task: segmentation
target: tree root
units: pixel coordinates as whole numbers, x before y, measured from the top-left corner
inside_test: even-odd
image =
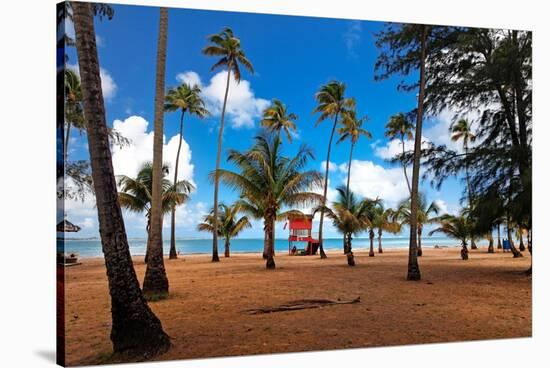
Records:
[[[342,304],[351,304],[360,303],[360,296],[354,299],[345,301],[325,299],[305,299],[288,302],[288,303],[273,307],[267,307],[252,309],[245,310],[242,312],[252,315],[258,314],[278,312],[300,310],[305,309],[320,308],[326,306]]]

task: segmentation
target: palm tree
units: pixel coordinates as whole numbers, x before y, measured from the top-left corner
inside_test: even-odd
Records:
[[[316,122],[316,127],[321,122],[329,118],[334,118],[333,125],[328,145],[325,172],[323,192],[323,205],[326,203],[330,157],[332,142],[340,115],[344,112],[355,108],[355,99],[345,97],[345,91],[346,87],[344,83],[336,81],[332,81],[322,86],[316,94],[315,98],[317,102],[317,106],[313,112],[321,114]],[[321,210],[319,229],[320,254],[321,258],[326,258],[323,246],[323,228],[324,208],[327,206],[323,206]]]
[[[221,169],[210,175],[217,176],[228,186],[239,191],[242,198],[246,198],[250,203],[260,203],[258,207],[262,209],[264,221],[264,229],[268,244],[268,250],[266,268],[271,269],[276,268],[273,256],[274,242],[274,227],[277,217],[285,215],[279,213],[282,206],[311,205],[321,201],[321,196],[310,191],[320,186],[322,179],[321,175],[315,171],[303,171],[309,160],[314,159],[312,150],[303,145],[295,156],[291,158],[283,156],[281,150],[281,140],[277,137],[263,135],[255,137],[255,144],[250,150],[243,153],[235,150],[229,150],[228,161],[233,163],[239,168],[238,172]]]
[[[431,217],[432,214],[435,215],[439,214],[440,209],[435,200],[428,204],[425,197],[422,193],[419,193],[418,199],[417,218],[416,217],[418,242],[417,249],[417,256],[422,256],[422,237],[423,225],[436,222],[439,218],[435,216]],[[398,207],[398,216],[402,221],[403,224],[408,224],[410,227],[411,217],[411,205],[409,200],[403,200]]]
[[[358,200],[353,192],[342,186],[336,188],[339,197],[332,204],[332,208],[321,205],[314,210],[314,213],[324,210],[328,218],[332,220],[334,227],[343,234],[344,253],[347,255],[348,266],[355,266],[354,256],[352,250],[352,236],[357,234],[372,226],[371,219],[372,203],[368,200]]]
[[[392,116],[386,125],[386,129],[385,136],[391,139],[399,139],[401,143],[402,149],[402,155],[405,156],[405,140],[413,140],[413,134],[414,124],[402,113],[400,113]],[[411,193],[411,186],[408,178],[407,171],[407,164],[403,159],[402,163],[403,171],[409,192],[409,196]]]
[[[401,229],[400,223],[396,220],[397,216],[397,212],[390,208],[385,208],[381,201],[378,206],[376,206],[374,211],[372,220],[373,226],[377,231],[378,245],[378,253],[383,253],[382,242],[382,237],[383,231],[394,233],[398,233]]]
[[[65,113],[64,115],[66,124],[66,131],[64,139],[63,155],[65,164],[67,162],[69,141],[71,128],[72,125],[79,130],[83,130],[85,128],[83,111],[82,108],[82,95],[80,78],[75,71],[67,68],[64,72]]]
[[[76,38],[76,46],[82,83],[83,109],[86,120],[88,143],[96,201],[100,234],[107,272],[112,318],[110,338],[115,352],[137,357],[149,357],[163,353],[170,348],[169,336],[163,331],[161,323],[149,307],[141,291],[132,262],[121,209],[118,201],[117,186],[113,170],[111,154],[109,146],[106,120],[99,65],[91,4],[83,2],[74,2],[73,7],[73,16]]]
[[[288,112],[287,108],[279,99],[274,99],[271,105],[263,111],[263,116],[261,121],[261,125],[267,128],[268,131],[272,132],[276,132],[280,139],[281,131],[284,131],[289,142],[293,141],[291,133],[297,131],[295,120],[299,119],[296,114]]]
[[[494,253],[494,238],[492,234],[492,231],[491,231],[487,233],[486,236],[487,239],[489,244],[488,245],[488,253]]]
[[[145,162],[141,166],[135,179],[124,175],[119,176],[118,181],[118,185],[120,189],[119,196],[119,201],[121,206],[132,212],[141,213],[145,212],[147,220],[146,230],[148,235],[145,262],[148,261],[150,225],[151,217],[152,189],[153,165],[151,162]],[[172,184],[166,177],[169,172],[168,165],[164,164],[162,168],[162,211],[163,215],[171,211],[173,207],[183,204],[189,197],[189,193],[195,188],[190,182],[183,180]]]
[[[241,212],[245,213],[255,219],[260,220],[264,218],[265,209],[264,208],[264,204],[261,197],[257,198],[251,197],[252,198],[242,197],[236,201],[235,205],[238,205],[241,211]],[[265,223],[264,226],[264,247],[262,255],[263,259],[267,259],[269,250],[269,242],[267,237],[267,233],[265,233]],[[274,252],[274,248],[272,251]]]
[[[464,260],[468,260],[468,256],[467,239],[471,234],[470,224],[468,219],[464,215],[456,216],[446,214],[442,216],[438,219],[440,226],[429,233],[430,236],[436,232],[440,232],[446,234],[446,235],[461,241],[462,248],[461,251],[461,258]]]
[[[214,216],[213,247],[212,262],[219,262],[218,249],[218,239],[217,222],[219,181],[218,172],[220,164],[225,113],[226,109],[231,74],[233,74],[234,80],[239,82],[241,78],[240,68],[239,65],[241,64],[252,73],[254,72],[253,66],[246,56],[241,46],[240,39],[234,36],[233,31],[229,28],[225,28],[220,33],[209,36],[208,39],[211,44],[205,47],[202,52],[208,56],[222,57],[212,66],[211,71],[221,67],[225,67],[227,71],[227,78],[224,99],[222,108],[218,138],[218,145],[214,183]]]
[[[377,217],[382,216],[383,211],[382,204],[381,200],[378,198],[374,200],[367,199],[367,203],[369,204],[370,208],[370,217],[371,221],[369,227],[368,225],[369,241],[370,246],[369,249],[369,257],[374,257],[375,255],[374,250],[374,246],[375,230],[377,226]]]
[[[337,144],[345,140],[349,139],[351,143],[350,148],[350,153],[349,157],[348,166],[347,181],[346,190],[349,191],[351,172],[351,166],[352,162],[353,152],[355,145],[361,136],[371,139],[372,137],[371,133],[365,129],[362,128],[362,124],[368,119],[366,115],[360,118],[357,118],[355,110],[350,110],[345,112],[342,116],[342,126],[337,130],[340,136],[338,140],[337,139]]]
[[[469,152],[469,144],[475,141],[476,137],[474,133],[472,133],[470,123],[465,119],[460,119],[451,125],[449,129],[451,133],[451,141],[456,142],[462,140],[464,152],[467,156]],[[468,198],[468,202],[470,210],[472,209],[473,203],[472,204],[473,199],[470,181],[469,171],[469,167],[467,164],[465,169],[466,173],[466,179]],[[471,242],[471,249],[473,250],[477,249],[473,236],[470,238]]]
[[[252,227],[247,216],[238,217],[238,213],[240,212],[240,206],[236,203],[230,206],[220,203],[218,215],[218,235],[224,238],[225,242],[225,257],[230,257],[230,243],[231,239],[237,236],[243,230]],[[214,225],[213,210],[211,213],[205,216],[203,222],[198,225],[197,230],[202,231],[210,232],[214,231]]]
[[[183,82],[180,86],[169,90],[165,98],[164,110],[169,112],[180,111],[180,130],[178,147],[175,162],[173,183],[176,184],[178,181],[178,174],[180,153],[183,139],[183,126],[184,116],[186,112],[190,115],[194,115],[201,119],[208,115],[208,111],[205,107],[205,104],[201,96],[201,88],[197,85],[192,85]],[[169,259],[177,259],[177,255],[175,241],[175,221],[176,207],[174,206],[171,212],[171,234]]]
[[[163,120],[164,108],[165,72],[168,19],[168,12],[166,8],[160,8],[159,31],[157,49],[154,125],[152,188],[150,227],[149,237],[150,241],[146,271],[143,286],[143,291],[146,297],[151,298],[167,298],[169,291],[169,285],[164,265],[163,251],[162,244],[162,221],[163,217],[162,210],[162,171],[163,159],[162,154],[164,126]]]

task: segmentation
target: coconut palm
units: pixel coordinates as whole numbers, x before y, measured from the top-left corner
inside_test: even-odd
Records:
[[[276,136],[263,135],[255,137],[255,143],[251,149],[245,152],[230,150],[227,159],[238,167],[239,173],[223,169],[211,174],[213,177],[217,176],[228,186],[239,191],[241,196],[262,209],[264,222],[264,229],[268,244],[268,249],[266,269],[275,269],[275,263],[273,258],[274,240],[274,225],[281,209],[285,206],[307,205],[316,204],[321,201],[321,196],[310,191],[320,186],[323,177],[317,172],[312,170],[304,171],[305,166],[314,158],[312,150],[303,145],[295,156],[291,158],[283,156],[281,150],[281,140]]]
[[[88,143],[102,248],[104,254],[109,293],[111,300],[111,313],[112,319],[110,336],[114,352],[133,357],[151,357],[163,353],[170,348],[169,336],[163,331],[162,324],[149,307],[141,291],[132,262],[121,209],[117,197],[117,186],[113,170],[111,154],[109,145],[104,103],[101,87],[100,69],[97,50],[92,9],[92,4],[84,2],[74,2],[73,7],[73,17],[76,39],[76,46],[79,66],[82,77],[82,95],[84,115],[86,120]]]
[[[439,218],[431,215],[438,215],[440,211],[440,208],[435,201],[428,203],[425,197],[422,193],[419,193],[418,199],[417,218],[417,235],[418,239],[417,246],[417,255],[422,257],[422,236],[423,226],[427,224],[436,222]],[[398,207],[398,218],[400,218],[403,224],[408,224],[410,227],[411,215],[411,203],[408,199],[401,202]]]
[[[149,162],[145,162],[140,167],[136,177],[132,178],[124,175],[118,176],[119,196],[119,202],[122,207],[132,212],[139,213],[144,213],[147,219],[146,228],[148,238],[146,252],[146,263],[148,256],[151,213],[152,191],[153,163]],[[169,172],[168,165],[164,164],[162,168],[163,177],[161,182],[162,188],[162,204],[161,206],[163,215],[171,211],[174,206],[180,205],[187,201],[190,193],[195,187],[189,182],[185,180],[174,183],[170,182],[166,177]]]
[[[391,139],[398,139],[401,143],[402,151],[402,155],[405,156],[405,140],[412,140],[414,136],[413,134],[414,124],[407,118],[405,114],[400,113],[390,117],[390,119],[386,125],[385,136]],[[406,161],[402,161],[403,172],[407,185],[409,192],[409,196],[411,193],[411,186],[408,178]]]
[[[156,74],[154,114],[153,164],[152,173],[152,184],[150,224],[148,254],[149,255],[143,285],[143,291],[147,298],[164,298],[168,296],[169,290],[169,285],[164,265],[163,251],[162,228],[163,213],[162,212],[162,178],[163,154],[162,150],[163,146],[164,122],[164,103],[167,33],[168,25],[168,10],[160,7],[159,29],[157,45]]]
[[[336,81],[331,81],[319,89],[315,96],[317,103],[314,113],[321,114],[316,122],[316,126],[326,119],[333,118],[333,124],[328,144],[326,162],[323,192],[323,204],[326,203],[328,184],[328,177],[331,149],[333,139],[339,119],[342,113],[355,108],[355,100],[351,98],[346,98],[345,93],[346,87],[344,83]],[[319,229],[319,246],[321,259],[326,257],[323,246],[323,230],[324,208],[327,206],[323,206],[321,210]]]
[[[365,116],[358,118],[355,110],[351,110],[345,112],[342,116],[342,126],[338,129],[339,137],[337,144],[348,139],[349,139],[351,143],[350,148],[350,152],[348,164],[348,168],[346,190],[349,191],[351,172],[351,167],[354,147],[361,136],[371,139],[372,137],[371,133],[362,127],[363,123],[369,119]]]
[[[436,232],[440,232],[445,234],[448,236],[461,241],[462,248],[461,251],[461,258],[466,261],[468,257],[467,238],[469,238],[471,233],[470,222],[464,215],[456,216],[446,214],[438,218],[438,221],[441,225],[429,233],[430,236]]]
[[[297,131],[295,120],[299,118],[296,114],[288,112],[287,107],[279,99],[274,99],[271,105],[263,111],[263,116],[261,121],[261,125],[267,128],[268,131],[272,132],[276,132],[280,139],[281,131],[284,131],[289,142],[292,142],[292,133]]]
[[[343,234],[344,253],[346,254],[349,267],[355,265],[352,249],[352,236],[356,235],[372,226],[371,220],[372,216],[373,202],[369,200],[358,200],[354,193],[349,191],[346,187],[340,186],[336,188],[338,195],[336,201],[333,202],[331,207],[319,206],[315,209],[314,213],[324,210],[328,218],[332,220],[334,227]]]
[[[230,206],[220,203],[218,214],[218,235],[224,238],[225,242],[225,257],[230,257],[230,243],[231,239],[237,236],[243,230],[252,226],[247,216],[238,217],[238,215],[241,210],[238,204],[236,203]],[[197,226],[198,231],[210,232],[214,231],[214,226],[213,209],[208,215],[204,216],[203,220],[204,221]]]
[[[224,67],[227,71],[227,78],[223,104],[221,114],[219,131],[218,136],[218,146],[216,160],[216,168],[214,182],[214,216],[213,247],[212,262],[219,262],[218,249],[218,238],[217,223],[219,180],[217,173],[220,165],[225,114],[230,83],[230,79],[232,74],[235,81],[239,82],[241,79],[240,65],[242,65],[252,73],[254,72],[253,66],[246,56],[241,46],[240,39],[235,36],[230,28],[225,28],[220,33],[209,36],[208,39],[211,44],[205,47],[202,52],[208,56],[215,56],[221,58],[212,66],[211,70]]]
[[[449,129],[451,133],[451,139],[453,142],[462,141],[464,151],[467,156],[469,152],[469,144],[474,142],[476,138],[475,134],[471,130],[471,124],[465,119],[460,119],[451,125]],[[473,200],[471,186],[470,182],[469,167],[467,164],[465,168],[469,208],[472,209],[473,204],[472,202]],[[473,236],[470,238],[471,244],[471,249],[477,249]]]
[[[378,245],[378,253],[383,253],[382,242],[382,236],[384,231],[392,233],[398,233],[401,229],[401,224],[397,220],[397,212],[391,208],[384,208],[382,201],[377,207],[376,205],[373,215],[372,221],[374,229],[376,229],[377,233]]]
[[[173,183],[178,183],[178,174],[180,153],[183,139],[183,125],[185,113],[196,116],[201,119],[208,115],[208,111],[201,96],[201,88],[197,85],[192,85],[183,82],[180,86],[170,89],[165,97],[164,109],[169,112],[180,111],[180,120],[179,139],[174,168],[174,176]],[[174,206],[171,212],[171,227],[170,250],[169,259],[176,259],[177,255],[175,243],[175,221],[176,207]]]

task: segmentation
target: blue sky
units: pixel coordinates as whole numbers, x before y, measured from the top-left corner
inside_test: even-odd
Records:
[[[203,121],[186,116],[184,132],[185,145],[180,169],[184,178],[192,180],[197,188],[186,205],[178,210],[177,237],[208,237],[194,230],[202,215],[211,208],[214,188],[208,179],[208,173],[214,169],[220,104],[225,80],[221,70],[209,71],[216,59],[201,54],[208,35],[218,32],[228,25],[241,40],[242,46],[255,68],[255,75],[243,72],[241,84],[231,84],[228,119],[224,133],[223,153],[230,148],[246,150],[259,130],[259,114],[272,98],[281,99],[297,116],[298,134],[291,145],[285,143],[285,151],[290,155],[303,143],[313,147],[316,157],[309,167],[320,170],[325,159],[331,124],[325,121],[315,128],[316,115],[311,114],[315,106],[314,94],[321,85],[333,79],[346,82],[348,96],[356,99],[359,113],[369,117],[366,127],[373,135],[372,140],[362,139],[356,147],[352,167],[352,189],[363,196],[380,196],[390,206],[408,195],[401,168],[386,162],[398,146],[384,137],[384,127],[390,115],[403,111],[410,111],[416,104],[414,93],[407,94],[396,90],[398,79],[374,82],[374,64],[378,51],[374,44],[374,34],[384,24],[377,22],[176,9],[169,9],[169,15],[166,87],[176,86],[184,80],[200,83],[212,115]],[[132,139],[132,147],[113,150],[115,173],[133,176],[139,164],[152,155],[152,127],[159,10],[155,7],[113,5],[116,13],[111,21],[95,19],[108,123]],[[83,202],[66,202],[67,217],[84,228],[78,236],[97,236],[97,216],[91,198]],[[456,179],[449,179],[438,192],[426,183],[420,185],[430,200],[438,200],[444,209],[454,213],[458,208],[464,185]],[[349,152],[349,142],[332,146],[329,199],[337,186],[345,180],[345,168]],[[427,119],[422,137],[436,143],[449,143],[448,129],[452,116],[452,112],[444,112],[439,116]],[[173,161],[177,139],[179,114],[169,112],[165,117],[165,161]],[[87,159],[86,136],[75,132],[70,139],[70,159]],[[138,237],[146,235],[144,215],[124,214],[129,236]],[[221,184],[220,198],[230,203],[238,195]],[[68,48],[69,67],[75,67],[77,60],[75,48]],[[244,233],[243,237],[261,236],[262,231],[259,225]],[[286,236],[280,223],[277,237]],[[336,232],[329,226],[327,236],[337,236]],[[231,167],[224,160],[222,155],[222,167]],[[69,24],[68,33],[74,32]]]

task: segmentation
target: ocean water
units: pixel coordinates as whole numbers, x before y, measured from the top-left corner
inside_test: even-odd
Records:
[[[67,253],[76,252],[83,258],[96,257],[103,257],[100,240],[96,239],[66,240],[64,241],[58,240],[57,245],[58,251]],[[212,239],[177,239],[176,244],[177,250],[183,254],[207,254],[211,253],[212,245]],[[236,238],[231,241],[231,253],[242,253],[246,252],[259,253],[263,252],[263,239],[242,239]],[[441,236],[437,236],[431,237],[427,236],[422,238],[422,246],[428,248],[436,246],[456,246],[460,243],[453,239]],[[397,248],[408,248],[408,237],[388,237],[382,239],[382,245],[384,249]],[[132,255],[144,255],[146,247],[146,239],[140,239],[132,238],[127,241],[129,241],[130,251]],[[327,238],[324,242],[324,246],[325,250],[338,250],[342,249],[342,238]],[[369,238],[359,237],[361,238],[354,238],[352,244],[354,250],[361,250],[368,249],[370,245]],[[288,239],[276,239],[275,244],[275,252],[288,252]],[[164,239],[163,246],[164,250],[164,254],[168,255],[170,244],[169,239]],[[218,244],[220,255],[223,255],[224,249],[224,243],[222,239]],[[295,243],[298,248],[305,248],[306,243]],[[375,237],[374,244],[376,250],[378,246],[378,242]]]

